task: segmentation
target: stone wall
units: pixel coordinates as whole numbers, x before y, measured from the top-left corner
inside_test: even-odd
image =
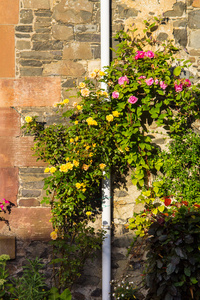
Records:
[[[74,94],[76,85],[95,68],[100,67],[100,0],[7,0],[0,2],[0,154],[0,199],[5,198],[13,202],[15,206],[8,217],[11,231],[4,223],[0,224],[1,235],[9,237],[16,237],[16,259],[12,261],[10,265],[12,270],[16,270],[16,265],[22,266],[25,257],[34,257],[30,253],[36,248],[38,256],[44,258],[46,249],[45,242],[49,240],[49,235],[52,229],[49,222],[50,214],[49,208],[39,205],[43,195],[42,189],[45,165],[32,156],[31,147],[33,143],[32,137],[23,135],[20,129],[26,115],[38,115],[40,120],[49,124],[60,121],[54,113],[53,104]],[[172,37],[181,48],[180,57],[192,60],[190,71],[195,77],[195,81],[199,81],[200,38],[200,0],[187,0],[183,1],[175,0],[112,0],[112,34],[118,30],[133,25],[143,31],[143,20],[155,16],[163,16],[165,20],[158,32],[156,37],[160,42]],[[134,270],[133,276],[138,280],[140,262],[133,261],[130,265],[127,261],[126,254],[132,235],[125,227],[134,210],[139,212],[140,208],[133,203],[139,192],[132,185],[127,176],[127,189],[114,189],[113,212],[112,272],[115,279],[128,269]],[[101,265],[101,256],[86,266],[84,275],[76,286],[76,299],[101,299],[101,266],[97,272],[97,266]],[[166,142],[162,130],[152,126],[151,130],[155,137],[155,141],[164,147]],[[111,46],[115,46],[116,42],[113,38]]]

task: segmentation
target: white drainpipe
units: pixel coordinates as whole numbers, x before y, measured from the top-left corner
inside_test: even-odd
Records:
[[[103,242],[102,249],[102,300],[110,300],[111,296],[110,294],[111,290],[110,282],[111,280],[111,182],[110,178],[105,178],[102,182],[102,195],[103,199],[102,204],[102,227],[105,232],[105,238]],[[101,71],[106,66],[110,66],[110,0],[101,0]],[[107,91],[107,86],[105,83],[101,83],[101,88]]]

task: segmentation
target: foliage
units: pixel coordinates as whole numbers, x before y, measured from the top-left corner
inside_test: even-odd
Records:
[[[27,260],[28,264],[24,266],[23,267],[23,273],[22,277],[17,278],[13,278],[12,282],[12,286],[10,290],[10,295],[11,293],[10,299],[15,299],[22,300],[26,299],[29,300],[33,300],[37,299],[38,300],[43,299],[47,292],[46,291],[47,288],[45,282],[45,278],[41,271],[44,266],[41,262],[41,259],[36,258],[35,260]]]
[[[158,205],[154,202],[159,183],[150,184],[151,171],[155,173],[160,168],[159,159],[156,159],[158,150],[154,144],[148,131],[148,126],[155,122],[160,126],[164,126],[170,136],[182,135],[186,129],[191,126],[192,122],[199,114],[199,89],[191,84],[190,80],[180,77],[181,70],[187,67],[189,62],[179,61],[175,56],[178,50],[171,41],[159,45],[152,37],[152,32],[160,21],[156,19],[154,23],[146,23],[145,37],[136,37],[136,30],[127,32],[120,31],[116,37],[119,41],[116,53],[116,58],[103,72],[97,69],[77,87],[77,95],[80,101],[73,103],[73,108],[67,106],[70,100],[66,99],[57,104],[58,112],[62,119],[62,124],[58,125],[55,124],[47,127],[37,121],[36,117],[27,116],[25,119],[26,123],[24,127],[27,132],[35,136],[35,143],[34,147],[35,155],[50,165],[44,171],[50,175],[45,181],[46,198],[42,202],[51,205],[52,213],[51,221],[55,230],[51,234],[55,247],[63,257],[53,261],[60,262],[59,278],[65,277],[68,287],[75,279],[74,275],[79,276],[80,271],[87,254],[83,249],[85,244],[88,254],[92,252],[88,248],[96,250],[100,246],[99,239],[100,235],[95,235],[88,222],[98,211],[102,200],[99,194],[102,178],[115,174],[115,183],[121,185],[124,181],[124,177],[130,168],[132,172],[132,182],[140,188],[145,188],[149,194],[143,197],[151,202],[147,203],[157,212],[165,209],[164,205]],[[73,261],[73,268],[69,269],[68,258],[72,257],[75,253],[79,253],[79,262],[76,255]],[[103,90],[100,86],[102,82],[108,84],[108,91]],[[82,240],[78,237],[81,232]]]
[[[161,196],[172,197],[179,201],[185,200],[191,203],[200,203],[200,165],[199,161],[200,151],[200,138],[199,134],[189,131],[182,136],[178,136],[170,143],[168,151],[164,151],[159,154],[158,160],[160,160],[160,170],[161,174],[160,179],[159,193]]]
[[[60,294],[57,288],[56,287],[52,287],[54,288],[51,288],[50,292],[49,290],[48,300],[71,300],[71,294],[69,290],[70,289],[66,289]]]
[[[0,299],[9,299],[8,289],[10,285],[9,284],[8,278],[9,274],[8,270],[6,269],[6,265],[7,261],[11,258],[8,255],[4,254],[0,256]]]
[[[200,216],[199,205],[191,207],[187,207],[184,203],[171,214],[169,216],[164,214],[157,215],[157,219],[152,223],[149,229],[149,237],[147,241],[148,247],[146,279],[146,286],[149,290],[147,299],[160,299],[179,300],[200,299],[200,294],[199,290],[200,282],[200,260],[199,256],[200,242],[200,227],[199,229]]]

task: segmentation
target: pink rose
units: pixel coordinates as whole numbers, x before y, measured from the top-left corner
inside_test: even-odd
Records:
[[[160,82],[159,81],[158,79],[154,79],[156,80],[154,81],[156,85]]]
[[[150,78],[145,80],[146,84],[149,86],[150,86],[154,83],[154,79],[152,77]]]
[[[138,98],[134,96],[130,96],[128,100],[129,103],[134,104],[138,101]]]
[[[112,93],[112,97],[117,99],[118,97],[119,99],[119,92],[115,91]]]
[[[167,84],[166,85],[164,81],[160,81],[160,86],[164,91],[166,89],[168,85]]]
[[[126,75],[121,77],[118,79],[118,84],[121,85],[123,85],[126,81],[128,85],[129,84],[129,80]]]
[[[177,85],[179,84],[175,84],[175,88],[176,92],[181,92],[183,89],[183,85],[181,84]]]
[[[145,54],[145,52],[143,51],[137,51],[137,53],[135,57],[135,60],[137,60],[141,58],[144,58]]]
[[[149,50],[150,51],[145,52],[145,56],[150,58],[154,58],[154,53],[153,52]]]
[[[137,79],[145,79],[147,77],[145,76],[141,76]]]
[[[189,87],[191,86],[191,81],[189,79],[185,79],[185,84],[188,88]]]

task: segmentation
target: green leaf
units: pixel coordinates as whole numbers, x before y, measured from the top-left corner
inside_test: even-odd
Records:
[[[186,268],[185,266],[184,270],[184,274],[189,277],[191,276],[191,272],[190,268]]]
[[[69,289],[65,289],[61,295],[60,294],[60,299],[65,300],[71,300],[72,298],[71,293]]]
[[[175,68],[173,72],[174,75],[178,77],[180,74],[182,69],[181,66],[179,66]]]
[[[191,283],[194,284],[198,283],[198,281],[195,277],[191,277],[190,280]]]

